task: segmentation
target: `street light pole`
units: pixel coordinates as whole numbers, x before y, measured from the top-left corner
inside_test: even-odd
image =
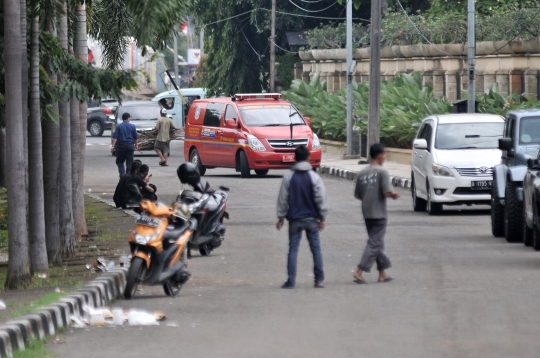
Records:
[[[276,9],[276,0],[272,0],[271,23],[271,27],[270,50],[270,92],[275,92],[275,43],[274,45],[275,39],[275,31]]]
[[[469,78],[468,83],[468,90],[467,113],[475,113],[475,62],[476,48],[475,25],[475,9],[474,0],[468,0],[468,68],[468,74]],[[459,87],[457,90],[460,91]]]
[[[346,62],[347,70],[346,68],[347,78],[347,105],[346,103],[347,115],[346,121],[347,129],[347,146],[346,155],[353,155],[352,140],[353,133],[352,126],[352,79],[353,71],[352,44],[352,0],[347,0],[346,17],[346,48]]]
[[[370,52],[370,67],[369,90],[368,119],[368,151],[370,146],[380,141],[380,65],[381,59],[380,54],[381,32],[381,4],[380,0],[372,0],[371,15],[371,29]]]

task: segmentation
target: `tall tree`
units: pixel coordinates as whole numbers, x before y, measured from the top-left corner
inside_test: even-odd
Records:
[[[30,115],[28,121],[28,153],[29,163],[28,167],[29,173],[29,244],[31,273],[46,273],[48,269],[45,232],[44,194],[43,171],[42,136],[41,125],[40,102],[39,65],[39,38],[40,28],[38,8],[35,4],[31,9],[30,54],[30,64],[29,68],[30,76]]]
[[[26,223],[27,207],[27,195],[25,183],[26,171],[23,125],[23,120],[21,110],[22,83],[21,76],[21,60],[22,52],[20,26],[20,0],[4,0],[4,55],[5,77],[5,110],[7,157],[8,221],[8,233],[9,241],[8,246],[9,259],[7,277],[5,287],[15,289],[31,280],[29,258],[28,240]]]
[[[87,106],[86,102],[82,101],[77,101],[78,105],[78,109],[72,108],[71,112],[72,118],[72,170],[78,171],[73,176],[73,213],[77,238],[88,235],[88,231],[85,217],[84,196],[83,188],[84,186],[84,164],[86,144]],[[79,60],[86,64],[87,60],[86,10],[86,7],[84,2],[76,4],[76,19],[74,25],[73,45],[75,57]],[[73,122],[75,111],[78,111],[78,116],[79,123]],[[75,143],[78,143],[78,155],[77,151]],[[78,141],[76,142],[75,136],[78,136]]]
[[[70,101],[71,93],[68,93],[66,97],[59,102],[60,127],[60,157],[58,182],[59,188],[59,207],[60,235],[62,244],[64,257],[73,257],[75,253],[76,240],[73,219],[72,182],[71,159],[71,138]],[[68,48],[68,32],[67,9],[66,1],[62,1],[64,12],[59,17],[58,33],[61,45],[66,51]],[[58,77],[62,83],[67,80],[62,74]]]
[[[6,144],[5,127],[1,126],[0,127],[0,187],[5,187],[6,185]]]
[[[58,144],[60,140],[60,127],[58,117],[58,102],[53,98],[50,103],[47,103],[48,109],[47,114],[42,122],[43,148],[43,162],[48,164],[43,172],[44,185],[46,242],[48,261],[53,265],[57,266],[62,264],[62,244],[60,236],[59,197],[58,173],[60,162],[60,150],[58,150]],[[47,27],[50,34],[56,36],[56,29],[54,17],[49,20]],[[48,73],[49,79],[54,85],[57,81],[57,74],[49,70]]]

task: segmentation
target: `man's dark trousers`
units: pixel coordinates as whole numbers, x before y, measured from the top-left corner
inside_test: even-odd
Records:
[[[323,262],[320,245],[319,236],[319,225],[318,221],[314,219],[303,221],[301,220],[289,222],[289,243],[288,266],[288,282],[294,286],[295,285],[296,275],[297,257],[302,234],[301,232],[305,230],[313,257],[314,263],[314,268],[315,282],[320,282],[324,281]]]
[[[134,158],[134,144],[119,144],[117,143],[115,148],[116,156],[116,164],[117,164],[120,177],[121,178],[127,173],[131,172],[131,168]],[[123,166],[125,161],[125,167]]]
[[[370,272],[373,265],[375,262],[377,265],[377,271],[383,271],[389,269],[392,265],[385,251],[384,239],[387,225],[387,219],[365,219],[365,222],[368,233],[368,241],[359,265],[357,267],[366,272]]]

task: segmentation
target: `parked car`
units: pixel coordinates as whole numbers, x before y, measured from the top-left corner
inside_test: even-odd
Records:
[[[523,181],[523,209],[524,213],[523,218],[523,227],[522,231],[523,235],[523,241],[526,246],[532,246],[536,251],[540,250],[540,220],[538,219],[540,204],[540,151],[538,151],[536,157],[528,159],[527,165],[528,169]]]
[[[303,143],[311,150],[311,164],[315,169],[321,165],[321,147],[318,137],[309,127],[309,118],[303,117],[291,103],[281,99],[281,94],[269,93],[265,94],[237,94],[230,98],[208,98],[194,101],[189,111],[186,123],[184,149],[185,160],[194,163],[202,176],[208,168],[222,167],[233,168],[244,178],[249,176],[252,168],[258,176],[265,176],[270,169],[288,169],[293,165],[295,148]]]
[[[530,109],[528,110],[516,110],[507,112],[504,137],[499,140],[499,147],[502,151],[502,163],[494,167],[494,183],[491,195],[491,214],[492,234],[497,237],[505,237],[508,242],[518,242],[523,241],[528,245],[533,244],[534,239],[533,235],[534,223],[538,224],[538,218],[531,215],[535,212],[532,207],[535,197],[535,192],[533,196],[534,177],[537,175],[532,170],[528,170],[527,166],[529,159],[538,157],[538,150],[540,146],[540,109]],[[530,176],[525,184],[526,175]]]
[[[87,129],[89,133],[93,136],[102,136],[105,130],[111,130],[114,120],[114,116],[119,103],[115,100],[104,100],[99,104],[94,101],[89,101],[88,105],[87,114]]]
[[[158,102],[150,101],[131,101],[127,102],[123,102],[116,112],[113,128],[113,132],[116,127],[116,125],[122,121],[122,115],[127,111],[131,117],[131,123],[134,124],[139,134],[139,151],[154,150],[154,143],[157,135],[157,131],[152,131],[155,127],[157,120],[160,116],[161,107]],[[172,134],[171,139],[177,139],[180,132],[183,133],[183,131],[178,131],[172,130],[171,133]]]
[[[493,166],[500,163],[501,152],[498,148],[498,139],[502,137],[504,126],[504,118],[498,115],[482,114],[449,114],[431,116],[423,120],[413,144],[412,163],[412,187],[413,207],[415,211],[423,211],[427,210],[430,215],[438,214],[442,211],[443,205],[455,205],[490,204],[490,194],[492,183]]]

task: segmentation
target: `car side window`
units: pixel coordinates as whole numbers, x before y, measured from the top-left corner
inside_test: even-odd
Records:
[[[227,106],[225,114],[225,120],[230,119],[234,119],[236,122],[237,118],[237,114],[232,105],[227,105]]]
[[[220,103],[208,103],[205,113],[203,125],[206,126],[215,127],[219,127],[220,125],[221,118],[224,110],[224,104]]]
[[[508,137],[510,137],[513,141],[515,138],[515,122],[516,124],[515,118],[511,117],[510,118],[508,125],[508,132],[507,130]]]
[[[173,108],[174,106],[174,97],[170,97],[168,98],[163,98],[159,100],[160,105],[164,108],[168,110]]]
[[[422,139],[423,137],[422,138],[423,131],[425,128],[426,124],[424,122],[418,132],[417,137],[417,139]]]
[[[424,129],[422,133],[422,138],[426,140],[427,144],[427,149],[428,151],[431,150],[431,139],[432,131],[432,127],[429,123],[427,124],[426,124]]]

